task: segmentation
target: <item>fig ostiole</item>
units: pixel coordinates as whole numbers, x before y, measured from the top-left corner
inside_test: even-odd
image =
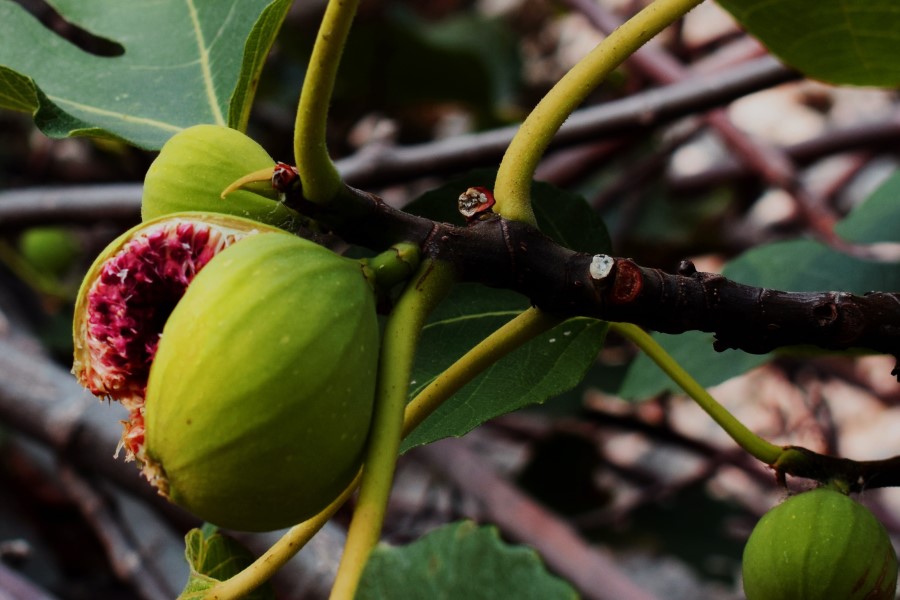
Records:
[[[898,574],[897,558],[886,529],[867,508],[836,489],[821,487],[789,498],[764,515],[754,529],[745,547],[743,558],[743,575],[744,591],[748,600],[894,600]]]
[[[276,169],[276,163],[258,143],[241,132],[227,127],[214,125],[195,125],[176,134],[166,142],[145,176],[141,209],[142,219],[146,221],[165,215],[186,211],[202,211],[231,214],[261,222],[290,231],[296,231],[308,220],[280,202],[281,191],[274,188],[271,178],[247,184],[231,192],[223,199],[222,192],[234,182],[253,172]]]
[[[253,221],[230,216],[193,213],[171,216],[146,223],[118,238],[94,264],[82,286],[76,308],[74,373],[96,395],[121,401],[130,410],[121,445],[163,495],[207,521],[232,529],[262,531],[293,525],[318,513],[350,483],[361,465],[372,413],[379,342],[374,292],[362,265],[309,241]]]

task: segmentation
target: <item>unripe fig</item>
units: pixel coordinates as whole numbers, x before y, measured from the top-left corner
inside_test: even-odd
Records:
[[[232,192],[223,200],[220,193],[234,182],[249,173],[266,168],[275,168],[276,163],[259,144],[241,132],[227,127],[214,125],[196,125],[179,132],[167,141],[145,176],[141,209],[142,219],[146,221],[168,214],[186,211],[201,211],[231,214],[258,221],[290,231],[296,231],[303,218],[279,201],[279,193],[268,181],[250,184]]]
[[[86,279],[79,297],[76,319],[76,375],[95,394],[121,400],[131,411],[121,445],[142,464],[144,474],[166,497],[215,525],[242,530],[267,530],[288,526],[314,516],[342,491],[359,469],[371,419],[378,351],[378,331],[373,290],[359,262],[342,257],[315,243],[245,220],[229,216],[191,215],[148,222],[117,241]]]
[[[764,515],[754,529],[745,547],[743,558],[743,574],[744,590],[748,600],[894,600],[898,571],[897,558],[886,530],[868,509],[837,490],[823,487],[791,497]]]
[[[26,261],[39,272],[45,275],[57,277],[62,276],[72,265],[78,256],[79,252],[79,246],[72,232],[62,227],[47,226],[31,228],[23,232],[18,242],[18,247],[21,254]]]

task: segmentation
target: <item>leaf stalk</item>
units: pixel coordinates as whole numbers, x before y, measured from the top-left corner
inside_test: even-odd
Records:
[[[530,197],[530,188],[538,163],[559,128],[568,117],[604,79],[642,45],[704,0],[655,0],[603,40],[556,83],[525,119],[506,151],[499,168],[494,189],[496,203],[495,212],[510,220],[536,224]]]

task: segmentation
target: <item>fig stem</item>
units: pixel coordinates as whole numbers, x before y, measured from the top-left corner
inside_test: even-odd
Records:
[[[295,160],[305,198],[314,203],[327,205],[343,188],[341,177],[328,152],[326,140],[327,114],[343,49],[358,6],[358,0],[329,0],[314,45],[301,91],[296,115],[293,144]]]
[[[610,329],[629,339],[643,351],[711,417],[737,444],[751,455],[769,465],[773,464],[782,457],[784,449],[763,439],[752,432],[717,401],[670,355],[648,334],[638,326],[627,323],[610,323]]]
[[[342,558],[330,596],[330,600],[352,600],[371,550],[379,540],[394,473],[403,427],[403,420],[417,344],[428,316],[450,290],[455,279],[452,265],[443,261],[429,260],[421,264],[417,273],[406,286],[386,322],[380,353],[373,420],[368,443],[357,505],[350,524]]]
[[[555,84],[525,119],[508,146],[499,168],[493,192],[496,202],[494,210],[506,219],[536,224],[530,197],[530,187],[538,163],[562,123],[609,74],[642,45],[704,0],[655,0],[604,39]]]
[[[562,323],[565,319],[548,314],[535,307],[531,307],[518,315],[496,330],[472,348],[440,374],[407,404],[402,436],[405,438],[446,400],[489,367],[530,340]]]
[[[363,264],[371,274],[372,279],[376,286],[386,290],[410,278],[415,272],[421,260],[421,253],[418,245],[407,242],[401,242],[392,246],[387,250],[373,257],[361,260]]]
[[[271,578],[274,573],[291,559],[330,519],[338,510],[354,493],[361,480],[361,470],[352,481],[328,506],[315,516],[289,529],[278,541],[246,568],[230,578],[216,584],[206,592],[203,600],[230,600],[242,598]]]

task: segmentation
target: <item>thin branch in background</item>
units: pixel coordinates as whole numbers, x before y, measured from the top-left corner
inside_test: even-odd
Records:
[[[548,152],[539,165],[535,173],[535,180],[544,181],[551,183],[559,187],[565,187],[576,182],[583,180],[586,175],[596,173],[603,165],[608,163],[626,151],[638,141],[638,136],[624,136],[618,138],[566,148]]]
[[[58,597],[52,595],[40,588],[36,586],[0,561],[0,599],[5,600],[58,600]]]
[[[710,479],[724,466],[730,466],[740,470],[763,489],[775,489],[776,479],[756,460],[740,449],[727,449],[686,435],[673,428],[666,422],[652,423],[630,407],[627,413],[619,414],[599,408],[595,402],[587,401],[577,420],[567,418],[551,421],[514,413],[497,418],[490,423],[491,427],[504,433],[534,439],[546,438],[553,432],[564,432],[581,437],[594,443],[603,437],[603,432],[610,430],[645,437],[652,447],[666,446],[676,451],[681,450],[702,459],[702,466],[688,475],[661,480],[659,473],[604,458],[603,467],[612,471],[616,476],[639,488],[633,497],[623,504],[603,507],[573,516],[570,521],[580,529],[593,529],[609,527],[625,520],[634,510],[672,496],[680,490]]]
[[[176,506],[162,499],[140,474],[134,465],[112,458],[121,434],[119,406],[102,404],[79,385],[68,371],[40,353],[23,350],[29,339],[24,332],[16,332],[15,340],[0,334],[0,422],[48,447],[85,472],[98,475],[126,490],[165,516],[166,520],[180,530],[199,525],[198,521]],[[281,570],[281,580],[303,583],[303,593],[292,593],[290,597],[322,598],[327,595],[341,545],[332,535],[318,535],[310,542],[307,552],[300,553]],[[255,550],[264,550],[277,538],[277,534],[243,534],[242,541]]]
[[[652,153],[635,161],[624,169],[616,180],[599,191],[590,201],[591,206],[598,211],[608,210],[614,202],[619,202],[633,190],[637,183],[645,181],[658,175],[666,168],[671,154],[680,147],[694,139],[703,129],[703,124],[694,120],[683,125],[680,130],[660,144]]]
[[[873,152],[882,150],[895,151],[897,143],[900,139],[900,113],[896,113],[889,118],[867,123],[859,123],[839,128],[832,129],[810,139],[783,147],[785,151],[797,165],[807,165],[831,155],[845,152],[863,150]],[[727,155],[718,163],[708,169],[693,174],[672,176],[667,183],[673,192],[681,194],[694,194],[714,187],[731,183],[738,183],[743,178],[751,176],[751,171]]]
[[[537,550],[549,567],[571,582],[585,598],[592,600],[652,600],[654,596],[635,585],[606,553],[592,547],[568,524],[526,496],[516,487],[495,473],[478,453],[469,448],[469,442],[465,438],[443,440],[415,449],[416,456],[424,460],[444,477],[480,501],[485,513],[485,518],[499,527],[511,541],[530,545]]]
[[[730,102],[749,93],[800,77],[768,56],[721,75],[701,75],[683,82],[575,112],[557,134],[554,147],[565,147],[623,134],[633,134],[685,115]],[[363,148],[356,154],[336,162],[345,180],[358,187],[380,185],[422,176],[434,176],[497,163],[518,127],[514,126],[411,146]],[[40,188],[0,192],[0,232],[39,224],[58,223],[92,223],[102,220],[138,222],[141,192],[141,184],[113,184],[92,186]]]
[[[676,84],[633,95],[623,99],[576,111],[558,131],[552,147],[562,147],[644,130],[689,114],[726,104],[749,93],[800,78],[798,74],[769,57],[764,57],[721,74],[701,74]],[[366,187],[426,175],[440,175],[481,165],[494,164],[500,159],[518,127],[512,126],[490,131],[466,135],[413,146],[364,148],[354,155],[337,161],[338,168],[348,183],[357,187]]]
[[[796,169],[788,153],[776,146],[758,141],[736,127],[724,109],[715,109],[704,118],[717,132],[723,141],[741,161],[758,174],[767,184],[784,190],[791,196],[811,232],[825,243],[843,252],[856,256],[866,258],[871,255],[870,251],[861,245],[846,242],[833,231],[838,218],[800,181]],[[644,46],[632,55],[627,64],[659,83],[672,84],[683,81],[689,72],[680,62],[665,51],[655,46]],[[566,0],[568,4],[581,12],[599,29],[608,34],[621,24],[619,19],[601,5],[589,0]]]
[[[186,572],[179,574],[182,581],[175,581],[170,570],[157,563],[166,554],[163,549],[146,545],[152,540],[134,540],[104,496],[95,490],[96,485],[89,482],[70,467],[64,466],[60,471],[60,481],[72,500],[76,503],[85,519],[90,525],[100,540],[117,578],[137,591],[143,600],[167,600],[177,595],[186,580]],[[179,538],[175,538],[178,552],[183,555]]]
[[[141,184],[97,184],[90,185],[43,187],[9,190],[0,192],[0,231],[9,231],[36,225],[110,222],[136,223],[140,220]]]

